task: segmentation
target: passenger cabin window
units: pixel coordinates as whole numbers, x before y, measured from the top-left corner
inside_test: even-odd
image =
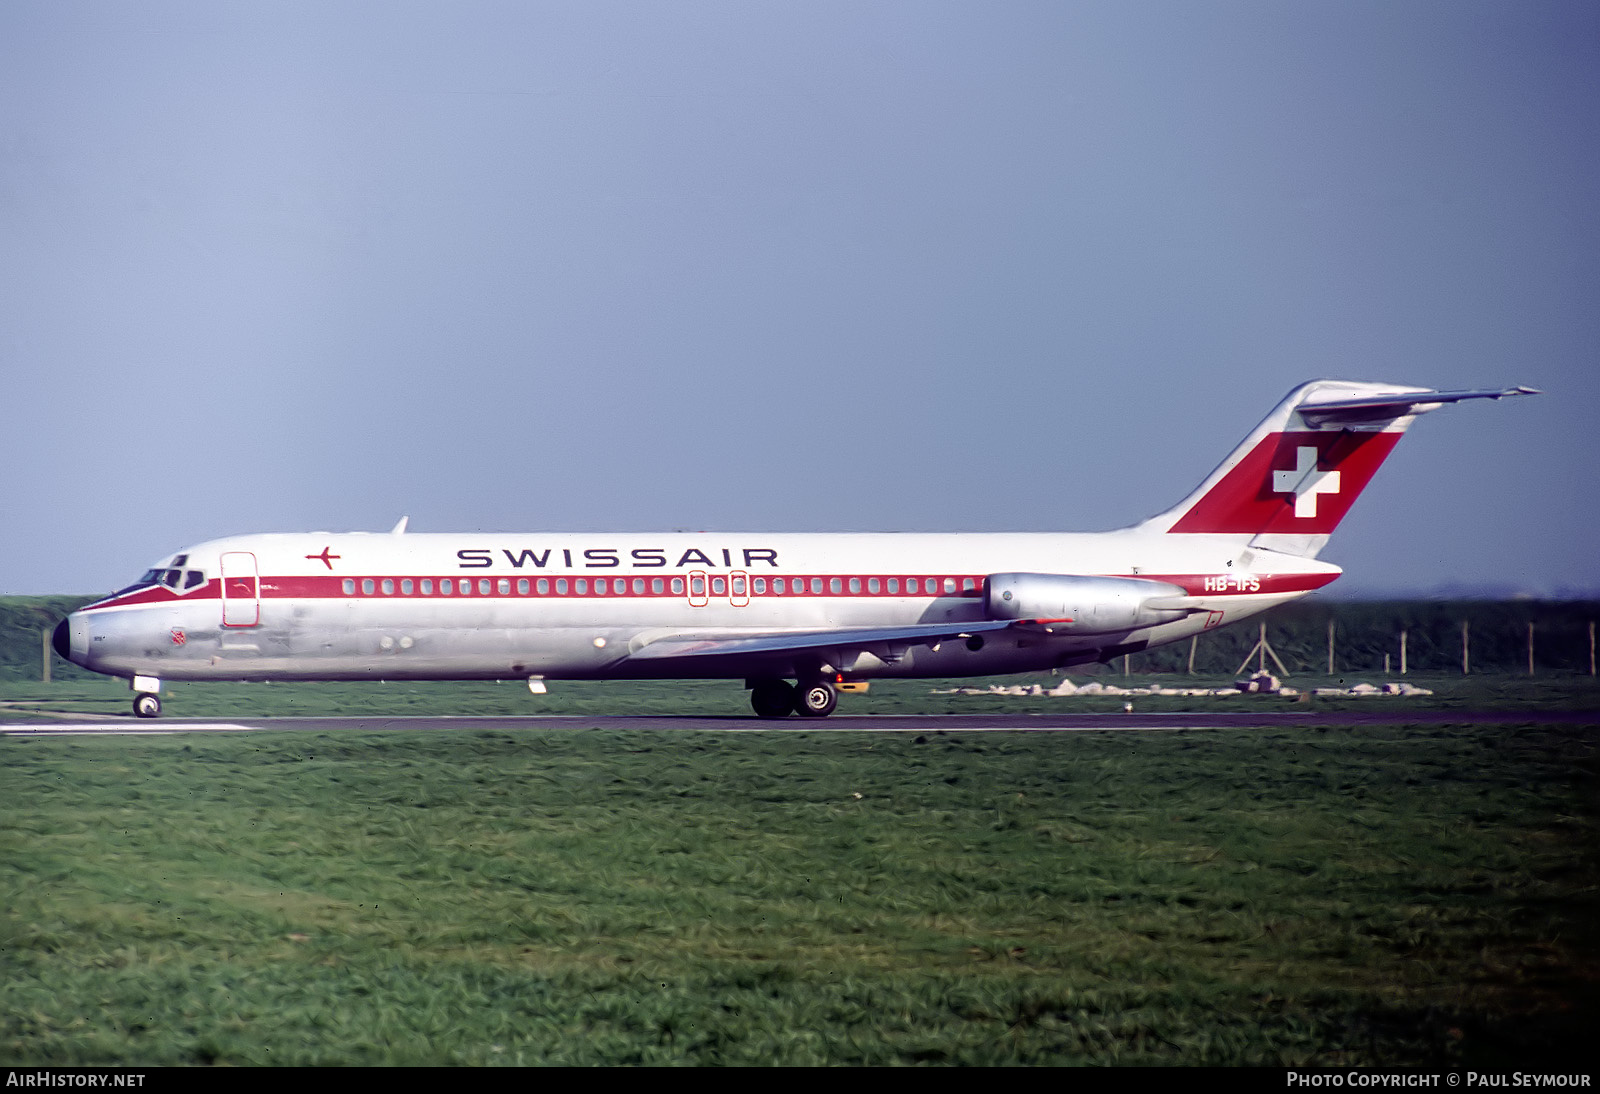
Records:
[[[356,581],[352,578],[344,578],[342,584],[342,589],[344,594],[348,596],[356,594]]]

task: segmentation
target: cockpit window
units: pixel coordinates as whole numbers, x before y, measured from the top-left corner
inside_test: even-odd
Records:
[[[112,595],[119,596],[156,585],[161,585],[181,593],[205,584],[206,580],[204,571],[175,568],[157,568],[146,571],[135,583],[115,591]],[[186,556],[179,556],[180,561]]]
[[[164,573],[163,569],[152,569],[147,571],[134,583],[119,589],[110,595],[117,596],[124,595],[152,585],[159,584]]]

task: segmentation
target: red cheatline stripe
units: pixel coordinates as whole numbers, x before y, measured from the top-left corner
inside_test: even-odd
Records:
[[[985,578],[981,575],[765,575],[745,577],[744,592],[734,591],[733,579],[725,573],[706,575],[704,592],[691,592],[688,574],[661,574],[608,577],[572,575],[555,576],[433,577],[390,575],[347,577],[340,575],[263,577],[259,585],[262,599],[343,599],[352,598],[401,599],[509,598],[520,599],[680,599],[688,596],[776,598],[844,597],[893,598],[981,597]],[[1179,586],[1189,595],[1201,597],[1279,595],[1316,590],[1337,579],[1335,573],[1256,575],[1227,573],[1170,575],[1140,574],[1138,579]],[[220,582],[212,581],[183,595],[158,585],[90,605],[85,610],[221,598]],[[451,595],[440,591],[447,580],[453,586]],[[424,580],[433,584],[431,593],[421,592]],[[910,580],[917,582],[917,592],[906,592]],[[777,580],[785,582],[782,594],[774,591]],[[405,581],[411,581],[411,593],[401,592]],[[392,583],[392,592],[382,592],[385,580]],[[605,592],[595,592],[596,583],[604,581]],[[461,583],[470,583],[470,592],[459,592]],[[625,583],[621,593],[614,589],[617,580]],[[354,593],[346,591],[345,581],[353,582]],[[634,581],[643,581],[642,591],[635,591]],[[539,581],[548,583],[544,592],[539,592]],[[820,591],[812,591],[812,582],[820,582]],[[527,592],[521,592],[519,582],[527,582]],[[896,592],[889,589],[889,581],[897,582]],[[371,582],[372,592],[364,592],[366,582]],[[489,582],[485,593],[480,582]]]

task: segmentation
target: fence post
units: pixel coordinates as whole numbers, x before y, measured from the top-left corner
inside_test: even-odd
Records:
[[[51,636],[50,629],[41,631],[42,645],[42,683],[51,684],[51,644],[50,640]]]
[[[1530,677],[1534,676],[1534,636],[1535,624],[1530,620],[1527,624],[1527,670]]]
[[[1462,670],[1463,676],[1469,675],[1470,670],[1469,661],[1469,621],[1464,619],[1461,625],[1462,647]]]

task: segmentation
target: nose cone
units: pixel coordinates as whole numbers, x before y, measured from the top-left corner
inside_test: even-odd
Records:
[[[52,646],[57,654],[64,659],[82,665],[87,652],[87,625],[79,613],[75,613],[58,623],[52,634]]]

